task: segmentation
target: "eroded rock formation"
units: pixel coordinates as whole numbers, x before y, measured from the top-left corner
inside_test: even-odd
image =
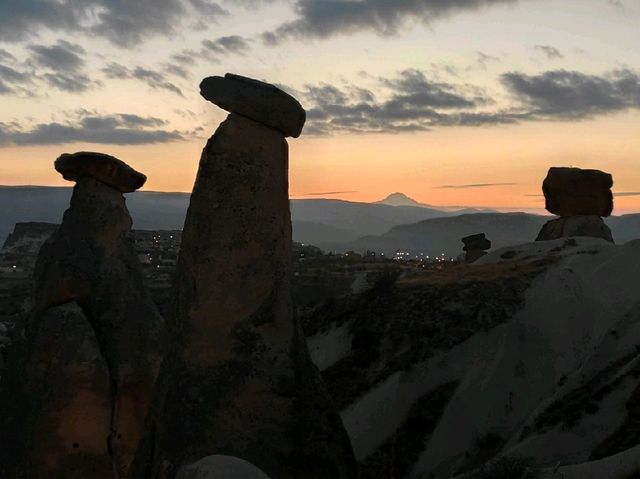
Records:
[[[232,112],[205,145],[186,220],[176,278],[176,311],[169,328],[175,341],[160,373],[157,408],[136,463],[136,473],[156,477],[174,477],[180,469],[211,455],[226,455],[244,459],[273,478],[355,478],[355,462],[345,430],[308,353],[301,329],[293,314],[290,293],[291,226],[288,195],[288,146],[284,136],[300,134],[304,121],[304,111],[296,100],[273,86],[235,76],[205,78],[202,84],[202,95]]]
[[[601,218],[610,216],[613,209],[613,197],[611,189],[614,180],[610,174],[597,170],[575,168],[551,167],[542,185],[546,207],[549,212],[561,216],[546,223],[541,230],[536,240],[540,241],[575,236],[587,236],[600,238],[613,242],[611,231]]]
[[[465,261],[468,263],[472,263],[488,253],[486,251],[490,249],[492,244],[490,240],[487,239],[485,233],[480,233],[468,236],[461,239],[464,245],[463,250],[465,253]]]
[[[56,169],[76,182],[70,206],[59,229],[41,248],[34,274],[34,308],[25,329],[21,350],[10,356],[0,390],[0,404],[9,411],[2,426],[3,447],[0,451],[0,477],[126,477],[143,432],[144,422],[161,359],[163,320],[145,290],[131,232],[132,223],[122,192],[131,191],[144,183],[145,177],[113,157],[83,152],[77,155],[64,155],[56,161]]]
[[[614,243],[610,228],[604,222],[602,218],[596,215],[575,215],[577,216],[562,217],[548,221],[542,228],[536,240],[540,241],[567,237],[582,236],[601,238]]]

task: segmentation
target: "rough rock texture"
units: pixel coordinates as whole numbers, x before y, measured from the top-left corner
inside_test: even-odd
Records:
[[[16,248],[24,249],[24,253],[31,255],[32,251],[37,253],[42,243],[52,234],[57,230],[59,225],[53,223],[33,222],[15,223],[13,232],[8,235],[2,248],[3,252],[8,250],[10,251]],[[33,251],[29,247],[33,244]],[[23,251],[18,252],[23,253]]]
[[[4,323],[0,322],[0,378],[1,378],[5,360],[4,357],[5,351],[11,342],[9,335],[9,328]]]
[[[219,455],[213,455],[202,459],[193,464],[181,468],[175,479],[269,479],[269,477],[253,465],[248,462],[236,457]]]
[[[480,250],[471,250],[465,252],[465,262],[468,263],[472,263],[476,261],[482,257],[488,254],[486,251]]]
[[[92,152],[78,152],[73,154],[62,154],[55,162],[55,169],[62,174],[65,179],[72,181],[77,181],[81,178],[89,177],[100,181],[124,193],[132,192],[143,186],[146,181],[146,176],[138,172],[120,160],[112,156],[100,153]]]
[[[37,317],[32,333],[22,345],[22,354],[13,354],[10,359],[19,358],[19,362],[10,362],[0,390],[0,421],[2,444],[0,451],[0,477],[24,478],[39,477],[90,478],[112,478],[113,466],[105,446],[111,431],[111,396],[108,366],[101,354],[95,334],[81,308],[74,302],[51,308]]]
[[[297,100],[273,85],[237,75],[227,73],[224,77],[216,76],[205,78],[200,85],[201,95],[209,101],[230,112],[239,114],[280,131],[284,136],[299,137],[305,122],[306,116],[305,111]]]
[[[468,263],[472,263],[487,254],[486,250],[490,249],[492,244],[490,240],[487,239],[485,233],[479,233],[465,237],[460,240],[464,243],[463,251],[465,251],[465,261]]]
[[[78,179],[69,208],[59,229],[41,248],[34,274],[35,291],[33,312],[25,328],[22,354],[10,354],[5,375],[24,373],[25,383],[3,383],[0,392],[0,402],[9,397],[29,397],[29,401],[12,403],[9,416],[22,419],[31,425],[22,441],[10,440],[17,449],[10,456],[0,457],[0,476],[16,477],[28,470],[31,477],[93,477],[93,463],[107,461],[119,477],[126,476],[143,433],[144,420],[162,355],[163,320],[144,288],[140,266],[135,252],[131,230],[132,221],[121,192],[95,179],[83,176]],[[106,367],[107,394],[102,379],[79,389],[77,385],[86,383],[85,376],[95,374],[76,364],[87,362],[84,356],[76,357],[74,351],[79,354],[87,341],[95,341],[102,360]],[[56,441],[49,441],[52,424],[61,424],[58,434],[80,444],[92,444],[90,454],[96,460],[78,464]],[[61,313],[54,306],[79,304],[82,314],[73,314],[72,326],[61,329],[57,335],[42,333],[57,325]],[[99,414],[90,411],[101,410],[106,399],[110,426],[107,433],[86,417]],[[41,375],[42,367],[48,368],[51,378],[59,374],[62,379],[54,384],[45,382],[34,388],[33,374]],[[49,399],[77,394],[83,394],[80,406],[62,399],[58,402]],[[18,426],[0,431],[2,438],[21,433]],[[45,458],[56,456],[56,461],[34,461],[32,457]],[[58,340],[67,333],[71,339]],[[33,442],[43,437],[36,447]]]
[[[581,236],[601,238],[611,242],[614,242],[610,228],[604,222],[602,218],[596,215],[576,215],[578,216],[562,217],[548,221],[543,227],[535,241],[555,240],[559,238]]]
[[[546,202],[546,209],[550,212],[559,216],[588,215],[595,215],[603,217],[609,216],[613,209],[613,198],[611,190],[613,180],[610,174],[597,170],[576,168],[552,167],[547,174],[542,187]]]
[[[134,470],[139,476],[173,477],[181,467],[211,455],[229,455],[248,461],[270,476],[279,478],[355,478],[355,462],[346,433],[316,369],[311,363],[301,329],[293,314],[290,293],[291,228],[288,195],[288,144],[278,131],[236,114],[231,114],[220,126],[204,149],[184,229],[176,283],[176,311],[170,326],[174,341],[160,372],[158,399]]]
[[[491,241],[487,239],[485,233],[480,233],[461,238],[464,245],[463,250],[466,251],[471,251],[478,250],[482,251],[487,250],[491,248]]]

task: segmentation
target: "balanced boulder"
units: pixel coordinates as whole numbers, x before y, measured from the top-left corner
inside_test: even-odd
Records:
[[[492,244],[490,240],[487,239],[485,233],[480,233],[461,238],[464,245],[463,250],[466,251],[481,250],[481,251],[490,249]]]
[[[611,189],[613,182],[612,176],[599,170],[561,167],[550,168],[542,186],[548,211],[561,217],[549,221],[544,225],[535,241],[542,241],[575,236],[585,236],[601,238],[613,242],[612,232],[602,219],[610,215],[613,209],[613,197]]]
[[[355,461],[347,434],[317,371],[312,364],[301,327],[294,314],[291,297],[291,225],[288,192],[288,148],[284,131],[295,133],[292,125],[279,130],[267,115],[262,124],[246,115],[231,113],[209,140],[203,152],[183,232],[181,250],[176,273],[175,312],[171,319],[172,342],[160,373],[158,398],[134,472],[155,477],[174,477],[184,467],[214,455],[232,456],[253,464],[270,477],[286,479],[301,478],[356,478]],[[269,110],[269,103],[282,98],[275,87],[255,81],[231,79],[234,111]],[[302,129],[301,114],[294,129]],[[265,103],[259,92],[263,91],[270,101]]]
[[[205,78],[200,85],[200,90],[203,97],[226,111],[239,114],[264,125],[276,129],[286,137],[300,137],[306,118],[306,112],[297,100],[273,85],[241,76],[227,73],[224,77],[216,76]]]
[[[594,215],[602,217],[606,217],[610,215],[613,209],[613,198],[611,190],[613,183],[612,175],[598,170],[562,167],[553,167],[549,170],[542,187],[546,203],[546,209],[550,212],[562,217],[578,215]]]
[[[487,254],[486,250],[490,249],[492,244],[490,240],[487,239],[485,233],[480,233],[461,238],[464,245],[463,250],[465,253],[465,260],[468,264],[474,262],[481,257]]]
[[[80,178],[87,177],[93,178],[124,193],[132,192],[142,187],[146,181],[146,176],[138,172],[120,160],[112,156],[100,153],[92,152],[78,152],[73,154],[62,154],[55,162],[55,169],[62,174],[63,178],[70,181],[78,181]]]

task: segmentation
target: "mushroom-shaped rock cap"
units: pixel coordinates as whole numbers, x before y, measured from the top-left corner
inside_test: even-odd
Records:
[[[562,217],[578,215],[595,215],[603,217],[609,216],[613,209],[613,198],[611,190],[613,179],[611,175],[599,170],[568,167],[553,167],[549,170],[542,187],[545,198],[547,211]]]
[[[207,100],[230,112],[239,114],[262,124],[278,130],[286,137],[300,137],[306,118],[305,111],[296,99],[273,85],[249,78],[227,73],[224,77],[214,76],[205,78],[200,85],[200,93]]]
[[[94,152],[78,152],[71,154],[62,154],[55,162],[55,169],[62,174],[63,178],[70,181],[77,181],[81,178],[86,177],[91,177],[116,189],[124,193],[132,192],[140,188],[145,184],[147,177],[132,168],[122,161],[110,155]]]
[[[479,233],[465,237],[461,240],[465,246],[464,245],[463,251],[475,251],[477,250],[482,251],[487,250],[491,248],[491,241],[487,239],[485,233]]]

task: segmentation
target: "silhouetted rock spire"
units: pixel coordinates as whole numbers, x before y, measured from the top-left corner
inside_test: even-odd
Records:
[[[490,240],[487,239],[485,233],[479,233],[462,238],[462,241],[464,245],[463,250],[465,253],[465,261],[470,264],[488,253],[485,251],[490,249],[492,244]]]
[[[234,456],[253,464],[273,478],[355,478],[355,462],[346,432],[315,368],[311,362],[300,325],[294,317],[290,293],[291,265],[291,226],[288,193],[288,147],[284,135],[298,136],[303,126],[304,112],[296,101],[272,85],[228,75],[203,81],[203,95],[232,112],[209,140],[203,151],[183,233],[176,277],[176,310],[170,326],[173,343],[160,375],[158,403],[136,466],[137,473],[172,478],[182,468],[214,455]]]
[[[71,203],[58,230],[41,248],[35,270],[34,308],[24,333],[25,339],[16,354],[10,356],[0,390],[0,410],[9,411],[1,424],[0,477],[126,477],[143,432],[144,421],[161,359],[163,321],[145,290],[131,231],[132,222],[122,192],[132,191],[143,183],[145,177],[113,157],[100,154],[61,155],[55,166],[65,177],[76,181]]]

